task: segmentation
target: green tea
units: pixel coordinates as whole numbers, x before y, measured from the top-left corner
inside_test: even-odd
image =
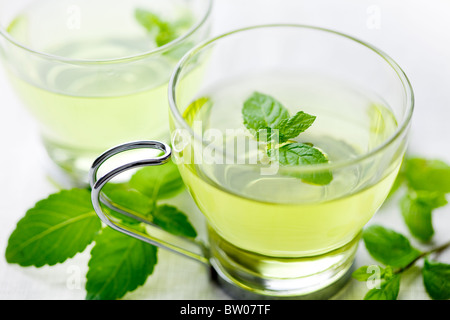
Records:
[[[367,162],[345,169],[333,171],[333,180],[327,185],[313,185],[283,174],[283,168],[271,175],[262,175],[260,166],[250,164],[251,153],[247,147],[247,152],[237,153],[234,157],[235,163],[187,163],[180,166],[181,173],[195,201],[208,220],[214,241],[225,254],[243,258],[238,252],[251,252],[265,257],[296,258],[319,256],[340,248],[352,241],[384,201],[396,176],[400,163],[398,158],[380,173],[380,167]],[[358,157],[380,146],[397,128],[397,122],[389,107],[375,95],[324,77],[271,72],[267,74],[258,74],[216,84],[203,90],[198,96],[207,98],[210,102],[203,107],[208,109],[188,108],[183,116],[191,122],[201,121],[202,126],[197,126],[196,133],[206,136],[209,129],[216,129],[225,134],[223,139],[210,140],[215,147],[235,151],[240,148],[226,149],[228,142],[244,137],[241,141],[246,141],[241,112],[244,101],[255,91],[269,94],[281,102],[293,114],[298,111],[303,111],[318,117],[313,125],[295,140],[299,142],[312,144],[325,152],[332,164]],[[236,163],[239,158],[244,161]]]
[[[42,136],[47,146],[50,157],[63,166],[85,169],[91,164],[93,158],[109,148],[127,141],[152,138],[157,139],[166,138],[168,129],[167,124],[167,82],[162,83],[149,90],[121,96],[90,97],[83,94],[81,79],[67,74],[68,82],[79,84],[79,96],[66,95],[46,90],[30,84],[14,76],[11,77],[13,85],[32,114],[39,122]],[[95,83],[98,89],[104,82],[92,81],[87,76],[85,80],[87,91]],[[154,80],[143,73],[138,81],[149,83]],[[164,80],[170,71],[166,70],[158,76]],[[105,87],[105,91],[115,92]]]

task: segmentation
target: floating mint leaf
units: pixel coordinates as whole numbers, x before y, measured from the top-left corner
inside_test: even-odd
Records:
[[[328,163],[327,157],[318,149],[306,144],[296,143],[291,143],[283,146],[278,149],[278,159],[280,164],[284,166],[310,165]],[[311,173],[307,173],[285,172],[281,171],[282,174],[285,174],[299,178],[304,182],[319,185],[325,185],[330,183],[333,178],[332,173],[327,170]],[[271,151],[269,156],[272,156],[274,151]]]
[[[243,107],[242,111],[245,127],[254,133],[258,132],[258,130],[266,128],[274,128],[284,120],[289,118],[288,110],[278,101],[272,97],[258,92],[254,92],[251,97],[246,100]]]
[[[155,41],[158,47],[162,46],[176,39],[177,37],[177,29],[168,22],[163,20],[155,14],[147,10],[143,9],[135,9],[135,18],[147,31],[151,33],[155,33]]]
[[[363,300],[396,300],[398,296],[400,288],[400,275],[393,275],[390,279],[385,281],[380,284],[380,288],[374,288],[368,291]]]
[[[422,270],[423,278],[423,282],[427,292],[433,300],[446,300],[450,299],[450,265],[426,259],[425,258],[424,265]]]
[[[86,299],[91,300],[109,300],[122,298],[126,293],[134,290],[145,283],[149,275],[153,273],[154,268],[157,263],[157,248],[154,246],[121,233],[109,228],[105,228],[99,236],[95,239],[96,244],[91,251],[91,258],[88,265],[89,269],[87,276],[86,288],[87,294]]]
[[[90,192],[84,189],[72,189],[51,195],[46,199],[38,202],[18,223],[16,228],[9,239],[5,255],[8,263],[16,263],[22,266],[32,266],[40,267],[44,265],[52,265],[63,262],[77,253],[81,252],[91,243],[101,227],[101,223],[92,206]]]
[[[275,128],[279,130],[279,143],[283,143],[298,136],[301,133],[308,129],[312,125],[316,118],[316,117],[300,111],[295,115],[291,118],[282,120]]]
[[[165,230],[175,235],[186,236],[184,237],[193,238],[197,237],[197,233],[189,221],[187,216],[182,212],[175,207],[167,205],[162,205],[157,207],[153,214],[154,219],[153,222],[160,227]]]
[[[372,257],[383,264],[401,268],[406,266],[422,254],[420,251],[413,247],[411,245],[408,239],[401,234],[378,225],[372,225],[363,230],[362,238],[368,251]]]
[[[213,105],[209,97],[201,97],[191,103],[186,109],[183,114],[183,117],[187,123],[191,126],[193,126],[195,120],[204,118],[209,120],[209,115],[211,111]],[[206,125],[202,120],[202,126],[205,130]]]
[[[292,166],[328,163],[329,161],[326,155],[317,148],[310,144],[293,142],[293,143],[284,144],[309,128],[317,118],[301,111],[290,117],[288,111],[279,101],[268,95],[257,92],[254,92],[252,96],[245,101],[242,111],[245,126],[258,140],[267,142],[267,154],[271,159],[271,161],[278,161],[281,166]],[[317,185],[324,185],[329,184],[333,178],[331,171],[326,170],[311,173],[301,173],[287,170],[282,168],[280,171],[281,174],[299,178],[304,182]]]

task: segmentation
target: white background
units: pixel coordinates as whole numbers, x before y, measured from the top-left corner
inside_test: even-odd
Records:
[[[267,23],[292,23],[309,24],[333,29],[361,38],[386,52],[398,62],[410,79],[415,92],[416,104],[409,153],[429,158],[438,158],[450,163],[449,123],[450,113],[450,2],[443,0],[372,0],[330,0],[216,0],[213,12],[214,35],[243,26]],[[5,263],[4,255],[7,241],[17,222],[36,201],[45,198],[56,190],[46,179],[45,172],[38,160],[42,149],[32,120],[18,101],[0,68],[0,271],[0,299],[85,299],[84,287],[89,255],[89,249],[60,265],[40,268],[23,268]],[[209,280],[208,271],[205,267],[160,249],[158,264],[154,273],[142,288],[126,295],[124,299],[225,299],[229,298]],[[423,288],[419,267],[415,267],[402,277],[399,299],[429,299]],[[378,223],[407,234],[395,198],[378,212],[370,223]],[[450,240],[450,205],[434,211],[435,243],[439,244]],[[365,284],[351,280],[334,299],[361,299],[367,290]],[[362,244],[358,251],[356,265],[360,266],[374,263]],[[186,193],[176,199],[186,207],[196,211]],[[450,264],[450,252],[446,252],[439,259]],[[374,21],[373,13],[378,14],[379,19]],[[418,242],[413,241],[414,245],[421,246]]]

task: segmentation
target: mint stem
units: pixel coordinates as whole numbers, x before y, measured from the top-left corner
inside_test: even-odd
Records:
[[[400,268],[394,272],[394,274],[398,274],[405,271],[414,265],[417,261],[430,254],[435,253],[440,253],[445,250],[449,248],[450,248],[450,241],[448,242],[443,244],[439,246],[428,251],[424,252],[416,258],[409,263],[409,264],[404,267]]]

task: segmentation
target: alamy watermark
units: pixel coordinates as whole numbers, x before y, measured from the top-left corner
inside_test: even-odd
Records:
[[[70,290],[79,290],[83,289],[82,286],[82,280],[84,276],[80,267],[76,265],[69,265],[66,270],[66,272],[68,275],[66,282],[66,287]]]
[[[380,6],[376,5],[370,5],[366,10],[367,16],[366,23],[366,27],[371,30],[377,30],[381,29],[381,10]]]
[[[77,30],[81,29],[81,8],[76,5],[72,5],[67,8],[66,14],[67,12],[67,16],[66,25],[69,30]]]
[[[368,265],[366,272],[371,275],[367,278],[366,283],[367,288],[370,289],[375,289],[373,288],[380,289],[381,287],[382,272],[380,266],[376,265],[370,265],[369,267]]]

